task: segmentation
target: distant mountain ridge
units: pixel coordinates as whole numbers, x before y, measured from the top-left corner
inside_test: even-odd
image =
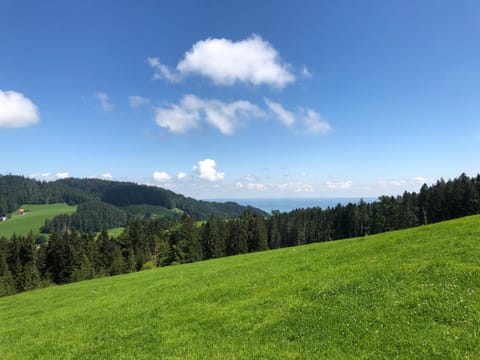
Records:
[[[199,220],[205,220],[213,216],[224,218],[234,218],[240,216],[245,210],[262,215],[266,215],[265,211],[249,206],[243,206],[233,202],[220,203],[193,199],[166,189],[154,186],[140,185],[135,183],[94,179],[67,178],[49,182],[40,181],[22,176],[12,175],[0,175],[0,215],[6,214],[16,210],[21,205],[26,203],[37,204],[45,204],[63,202],[73,205],[77,205],[92,201],[99,201],[119,207],[143,204],[161,206],[167,209],[179,209]]]

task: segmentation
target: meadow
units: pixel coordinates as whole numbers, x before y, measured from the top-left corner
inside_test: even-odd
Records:
[[[107,230],[108,235],[111,237],[117,238],[118,237],[122,234],[125,228],[123,227],[116,227],[118,228],[114,228]]]
[[[121,207],[127,214],[135,216],[143,216],[146,214],[155,215],[161,218],[173,218],[177,217],[184,212],[176,208],[171,210],[165,207],[157,205],[139,204],[131,205]]]
[[[157,269],[36,290],[0,299],[0,353],[3,359],[186,359],[306,359],[310,358],[343,359],[475,359],[480,351],[480,215],[440,223],[366,237],[273,250]]]
[[[0,222],[0,236],[10,237],[14,234],[25,236],[31,231],[35,234],[39,233],[41,228],[44,224],[46,219],[51,219],[60,214],[73,214],[76,210],[77,206],[72,206],[62,203],[57,203],[53,204],[39,205],[27,204],[23,205],[19,208],[23,208],[27,211],[24,215],[20,215],[18,212],[14,212],[8,221]]]

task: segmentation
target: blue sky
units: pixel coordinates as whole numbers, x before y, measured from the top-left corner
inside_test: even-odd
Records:
[[[423,182],[479,172],[480,122],[480,6],[478,1],[168,1],[79,1],[75,2],[3,0],[0,4],[0,142],[3,152],[0,173],[22,174],[46,180],[70,176],[128,180],[160,186],[198,198],[218,198],[375,196],[419,189]]]

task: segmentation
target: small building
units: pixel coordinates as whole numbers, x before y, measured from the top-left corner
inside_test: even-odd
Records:
[[[20,208],[18,211],[18,212],[20,215],[24,215],[26,212],[24,208]]]

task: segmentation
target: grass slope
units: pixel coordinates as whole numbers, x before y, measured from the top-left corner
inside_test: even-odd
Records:
[[[140,204],[136,205],[121,206],[120,209],[124,210],[127,214],[137,216],[142,216],[142,217],[146,214],[154,214],[161,218],[174,218],[179,216],[184,212],[176,208],[171,210],[165,207],[156,205]]]
[[[37,358],[60,359],[78,358],[153,359],[163,358],[246,359],[274,358],[417,359],[475,359],[480,351],[480,215],[439,224],[355,239],[290,248],[159,269],[144,272],[44,289],[0,299],[0,353],[3,359],[30,359]]]
[[[113,228],[108,230],[107,232],[110,237],[112,237],[116,238],[120,236],[123,232],[125,228],[123,227],[116,227],[118,228]]]
[[[19,215],[18,213],[13,213],[11,219],[4,222],[0,222],[0,236],[10,237],[15,233],[18,235],[26,235],[31,231],[34,233],[39,233],[40,227],[44,225],[46,219],[51,219],[60,214],[73,214],[76,210],[76,206],[71,206],[61,203],[55,203],[57,204],[37,205],[26,204],[21,207],[26,209],[27,213],[23,215]]]

